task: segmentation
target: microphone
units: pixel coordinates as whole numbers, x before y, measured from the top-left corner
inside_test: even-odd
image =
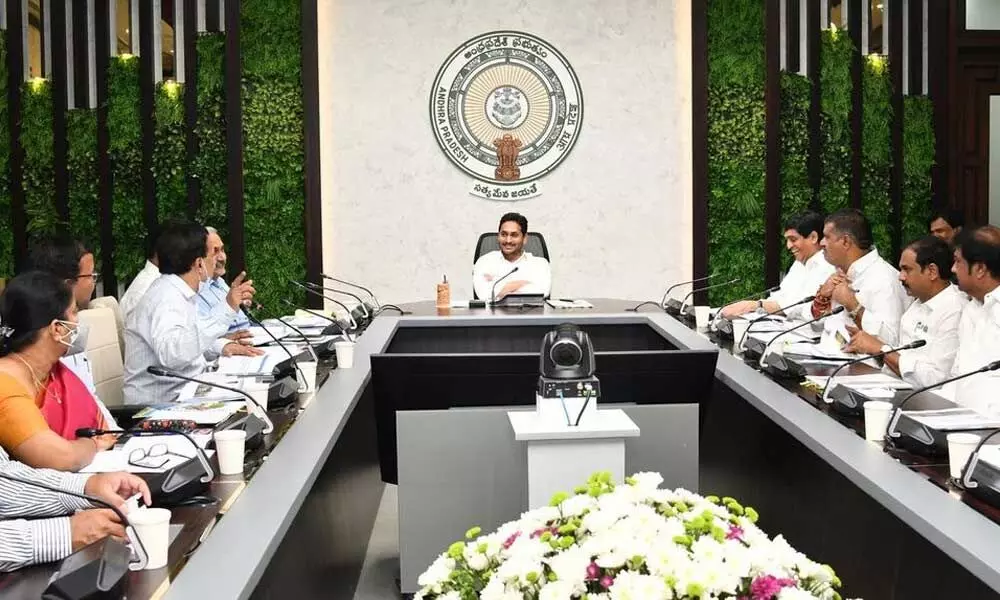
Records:
[[[514,266],[513,269],[506,274],[494,281],[491,292],[491,306],[496,304],[496,288],[499,283],[511,275],[519,270],[519,266]]]
[[[126,576],[128,572],[145,569],[148,563],[148,554],[141,540],[121,510],[105,501],[90,495],[67,490],[38,481],[30,480],[6,473],[0,472],[1,479],[63,495],[83,499],[93,505],[112,510],[121,522],[132,549],[128,545],[109,536],[87,545],[64,559],[56,573],[51,578],[41,597],[48,598],[98,598],[110,593],[112,597],[121,597],[127,584]],[[116,589],[119,596],[114,596]]]
[[[374,316],[360,296],[353,293],[330,287],[323,286],[309,282],[304,282],[310,287],[315,290],[322,291],[326,291],[349,296],[357,300],[360,314],[354,318],[359,322],[369,323]]]
[[[731,322],[721,316],[724,309],[729,306],[744,301],[754,299],[760,296],[765,296],[777,291],[780,289],[780,285],[770,287],[764,290],[754,293],[742,298],[727,303],[720,307],[716,312],[713,319],[712,324],[714,326],[716,322],[722,319],[723,323],[718,326],[718,330],[728,334],[732,334],[732,329]],[[730,324],[726,328],[726,323]]]
[[[302,338],[306,346],[306,349],[313,361],[319,363],[319,358],[308,338],[300,329],[292,325],[279,316],[275,316],[275,321],[276,320],[293,331]]]
[[[782,331],[775,336],[765,345],[759,360],[759,367],[763,369],[765,366],[765,360],[768,356],[768,349],[776,340],[785,335],[794,331],[834,315],[841,313],[845,310],[843,306],[838,306],[830,312],[805,322],[799,324],[789,329]],[[787,365],[784,367],[787,369]]]
[[[358,284],[335,278],[322,272],[320,275],[325,279],[339,283],[362,290],[370,296],[375,306],[375,316],[386,310],[392,309],[397,311],[402,315],[412,314],[411,312],[403,310],[398,306],[391,304],[381,305],[377,298],[372,291]]]
[[[923,392],[978,374],[1000,369],[1000,360],[989,363],[978,369],[955,376],[933,384],[919,388],[908,395],[896,406],[887,428],[887,439],[892,439],[899,438],[902,434],[895,430],[901,417],[903,407],[916,395]]]
[[[257,319],[253,316],[245,306],[241,306],[242,311],[252,323],[263,329],[272,340],[289,356],[289,360],[292,364],[294,368],[302,378],[303,383],[306,380],[305,375],[299,366],[296,357],[298,355],[293,355],[287,347],[265,326]],[[308,342],[305,343],[308,347]]]
[[[979,486],[979,482],[973,479],[975,468],[979,461],[979,455],[982,448],[986,442],[1000,433],[1000,428],[984,436],[970,455],[962,472],[962,477],[959,483],[967,490],[976,490]],[[990,487],[991,497],[986,499],[995,499],[997,493],[995,480],[991,486],[989,482],[983,482]]]
[[[298,306],[286,299],[282,299],[282,302],[295,310],[301,310],[313,316],[329,321],[332,324],[324,328],[323,335],[335,335],[344,334],[353,341],[349,332],[345,330],[340,322],[326,315],[308,308]]]
[[[850,365],[870,359],[879,358],[891,353],[906,350],[919,348],[926,345],[926,341],[921,339],[905,345],[876,353],[862,356],[857,358],[846,361],[836,367],[829,377],[822,391],[821,398],[824,402],[829,403],[833,401],[828,399],[828,394],[832,382],[834,378],[841,370]]]
[[[651,301],[645,301],[633,307],[624,309],[630,312],[637,312],[638,309],[646,305],[656,305],[662,309],[668,309],[668,296],[672,290],[680,286],[689,284],[698,283],[709,280],[721,274],[715,273],[704,277],[695,279],[674,284],[668,287],[659,303]],[[670,307],[676,310],[679,306],[676,300],[671,298],[670,300],[675,304]]]
[[[686,310],[687,300],[693,296],[693,294],[711,289],[734,284],[740,282],[742,278],[737,277],[728,281],[710,285],[699,288],[693,289],[683,298],[678,314],[682,316],[684,315]]]
[[[331,302],[344,309],[348,316],[351,331],[355,331],[358,329],[358,325],[353,316],[350,309],[344,304],[337,300],[332,298],[297,281],[291,280],[290,283],[299,287],[309,293]]]
[[[168,428],[139,429],[135,428],[123,431],[119,430],[105,430],[93,428],[80,428],[75,431],[77,438],[90,438],[107,434],[126,434],[135,437],[153,437],[165,435],[176,435],[181,436],[189,442],[191,446],[195,448],[197,458],[204,470],[204,475],[199,479],[203,483],[209,483],[214,479],[215,474],[210,462],[202,449],[189,434],[176,429]]]
[[[149,366],[145,371],[155,376],[173,378],[193,382],[228,391],[238,394],[248,399],[248,409],[251,414],[261,420],[264,424],[263,434],[270,434],[274,429],[273,424],[262,406],[248,393],[240,389],[223,385],[205,380],[186,376],[170,370],[154,366]]]
[[[754,324],[758,322],[766,320],[769,317],[775,314],[782,313],[786,310],[794,307],[813,302],[816,296],[809,296],[799,301],[785,306],[766,313],[751,320],[747,328],[736,347],[739,347],[743,344]]]

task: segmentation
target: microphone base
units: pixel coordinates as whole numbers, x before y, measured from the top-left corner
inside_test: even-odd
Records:
[[[762,370],[773,377],[779,379],[800,381],[806,377],[806,372],[802,366],[779,354],[771,353],[766,357],[764,366]]]
[[[257,416],[244,413],[237,413],[218,424],[215,429],[218,431],[230,429],[240,429],[247,432],[245,445],[248,450],[254,450],[260,448],[264,442],[264,432],[265,424]],[[210,447],[214,447],[214,441],[210,443]]]
[[[861,416],[863,413],[863,403],[873,399],[860,392],[835,383],[833,388],[828,392],[828,398],[832,401],[830,406],[833,411],[839,414],[847,416]]]
[[[673,298],[669,298],[666,303],[664,307],[665,311],[669,314],[675,316],[680,316],[680,310],[682,306],[681,302]]]
[[[980,459],[976,463],[969,479],[973,481],[977,484],[975,487],[965,488],[967,493],[996,508],[1000,508],[1000,470]]]
[[[197,458],[193,458],[186,462],[162,473],[143,473],[137,475],[145,480],[151,491],[153,504],[157,506],[169,507],[179,505],[192,497],[204,495],[208,489],[208,484],[201,481],[206,472]]]
[[[716,324],[716,334],[721,338],[729,340],[733,340],[733,325],[731,320],[724,318],[719,318]]]
[[[42,595],[42,599],[80,600],[103,599],[119,599],[124,597],[127,587],[127,577],[131,552],[127,545],[112,538],[107,537],[84,547],[63,560],[58,571],[52,578]]]

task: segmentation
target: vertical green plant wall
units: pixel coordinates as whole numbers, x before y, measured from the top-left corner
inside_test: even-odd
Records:
[[[904,98],[903,139],[903,161],[902,242],[904,246],[927,233],[927,223],[931,210],[931,170],[935,163],[935,138],[933,124],[933,107],[931,102],[926,96],[912,96]]]
[[[850,119],[852,84],[850,72],[850,64],[853,45],[846,32],[833,28],[822,32],[821,43],[820,76],[821,100],[822,178],[820,192],[820,200],[825,211],[829,213],[850,205],[851,149]]]
[[[305,279],[304,206],[304,144],[301,69],[301,42],[300,3],[292,0],[255,0],[241,3],[241,37],[243,80],[244,198],[246,215],[247,267],[250,277],[254,279],[262,304],[271,311],[281,311],[279,300],[289,296],[288,281]]]
[[[186,162],[186,141],[184,127],[183,87],[175,82],[170,81],[157,84],[154,99],[154,118],[155,122],[154,137],[153,168],[158,219],[161,223],[171,219],[182,219],[187,217]]]
[[[720,278],[742,277],[739,285],[709,295],[710,302],[716,305],[728,298],[748,293],[762,287],[764,278],[764,123],[763,4],[757,0],[711,1],[708,6],[709,93],[708,98],[708,145],[709,195],[708,218],[709,249],[708,272],[724,274]]]
[[[116,277],[122,282],[129,282],[144,265],[144,248],[146,232],[143,217],[143,204],[141,192],[141,136],[139,74],[139,59],[133,55],[122,55],[110,59],[108,78],[108,111],[109,151],[112,165],[113,185],[113,213],[114,261]]]
[[[22,183],[25,195],[25,209],[28,220],[27,226],[29,237],[34,238],[54,235],[62,225],[55,205],[52,90],[50,81],[42,79],[31,79],[22,85],[22,119],[20,140],[24,153],[24,164],[22,176]]]
[[[862,78],[863,123],[862,128],[862,206],[872,225],[875,245],[883,258],[895,263],[891,244],[893,218],[889,193],[890,173],[892,164],[890,123],[892,119],[891,86],[887,60],[879,56],[866,56]]]
[[[100,238],[97,157],[97,130],[96,111],[89,109],[75,109],[66,112],[67,136],[68,205],[69,211],[70,230],[76,238],[83,240],[95,253],[95,260],[101,260]]]
[[[226,150],[225,142],[226,128],[224,109],[224,35],[217,33],[199,34],[197,42],[197,121],[195,131],[198,142],[198,151],[190,168],[199,182],[200,204],[198,221],[215,226],[225,237],[228,233],[227,219]]]
[[[0,278],[7,278],[13,275],[14,269],[14,256],[11,202],[9,193],[10,177],[10,150],[12,141],[10,137],[8,105],[6,101],[8,90],[8,81],[6,36],[0,35],[0,225],[0,271]]]
[[[782,230],[787,219],[808,209],[812,198],[812,192],[808,172],[809,116],[810,98],[812,87],[808,78],[794,73],[783,72],[781,79],[781,105],[780,126],[782,159],[780,173]],[[789,253],[781,252],[781,264],[783,272],[789,268],[793,259]]]

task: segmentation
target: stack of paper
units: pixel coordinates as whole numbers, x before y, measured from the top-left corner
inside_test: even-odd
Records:
[[[981,414],[970,408],[957,407],[944,409],[913,411],[903,411],[905,415],[929,428],[939,431],[956,431],[1000,428],[1000,419]]]
[[[225,420],[234,413],[244,407],[244,402],[226,402],[224,398],[220,400],[215,399],[184,402],[185,401],[153,405],[144,408],[134,415],[136,419],[156,419],[189,420],[202,425],[214,425]],[[220,394],[228,393],[239,398],[243,397],[220,389]]]
[[[291,330],[282,325],[274,327],[268,327],[266,331],[263,327],[255,326],[249,327],[248,330],[251,334],[251,344],[254,346],[260,346],[274,343],[274,337],[280,340],[288,336]]]

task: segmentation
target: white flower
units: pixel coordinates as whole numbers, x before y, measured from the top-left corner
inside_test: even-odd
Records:
[[[574,594],[577,590],[573,584],[567,581],[556,581],[547,583],[540,591],[538,596],[539,600],[571,600]]]
[[[455,561],[445,554],[441,554],[430,566],[425,572],[418,577],[417,584],[424,588],[438,586],[449,578],[455,566]]]
[[[656,472],[640,472],[635,474],[630,478],[634,481],[634,486],[645,491],[650,492],[657,489],[664,480],[662,476]]]
[[[644,575],[629,571],[624,571],[619,573],[610,589],[610,600],[667,600],[673,596],[667,588],[665,580],[659,577]]]
[[[522,600],[523,596],[520,592],[513,588],[507,587],[499,578],[493,577],[480,593],[480,600]]]
[[[801,589],[785,587],[781,589],[777,596],[777,600],[815,600],[816,597],[811,593]]]
[[[544,560],[556,575],[558,581],[568,583],[575,587],[582,587],[587,574],[587,568],[591,561],[591,555],[580,547],[576,546]]]
[[[564,500],[560,506],[564,519],[582,515],[585,511],[593,509],[597,504],[597,500],[589,495],[576,495]]]

